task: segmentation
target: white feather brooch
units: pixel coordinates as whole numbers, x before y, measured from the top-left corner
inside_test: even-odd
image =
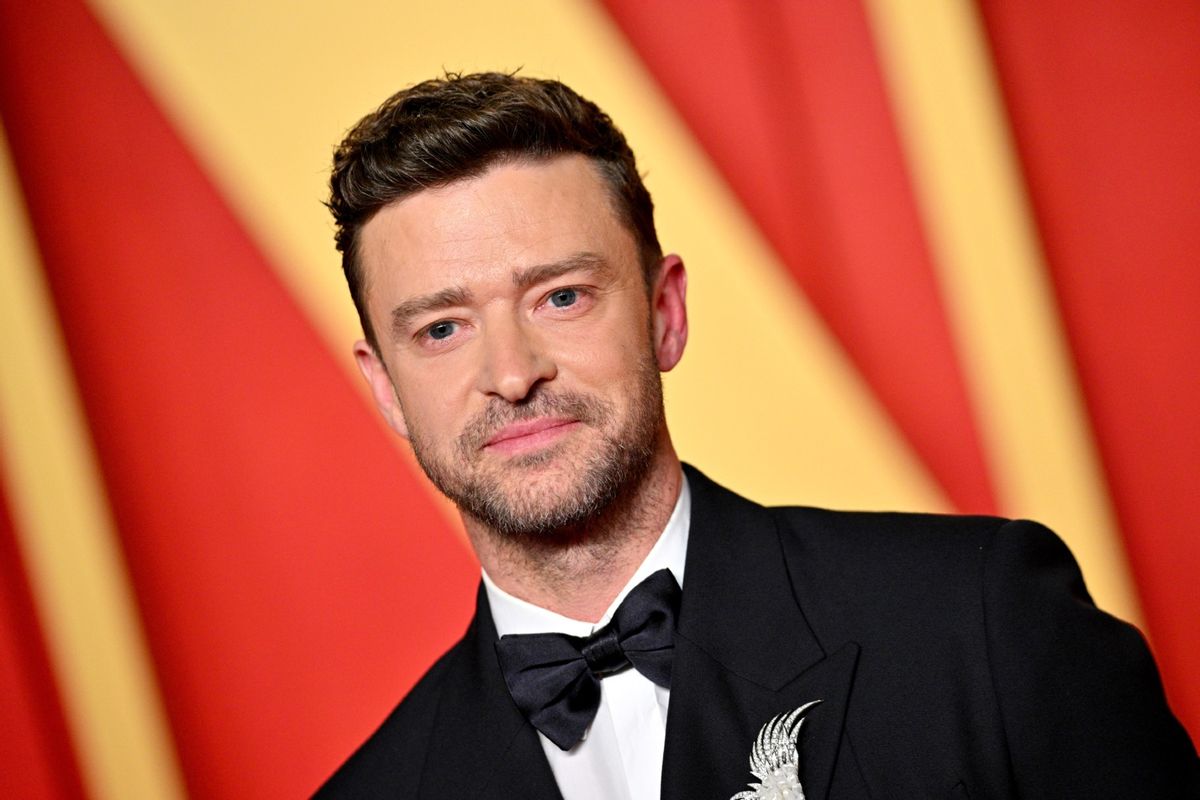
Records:
[[[750,771],[761,783],[749,783],[750,788],[733,796],[730,800],[805,800],[805,795],[799,779],[799,763],[798,740],[805,710],[822,701],[817,700],[805,704],[790,712],[778,715],[765,724],[758,734],[750,756]]]

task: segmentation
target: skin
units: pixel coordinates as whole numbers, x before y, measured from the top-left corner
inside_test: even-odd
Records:
[[[466,532],[485,570],[502,589],[518,597],[577,620],[597,621],[649,551],[666,524],[680,491],[681,469],[663,417],[658,373],[675,367],[687,341],[686,272],[678,256],[663,257],[648,291],[632,233],[620,222],[604,182],[585,156],[571,155],[548,160],[500,162],[476,177],[417,193],[384,207],[359,233],[368,313],[381,347],[378,353],[364,340],[354,344],[355,358],[388,425],[411,442],[426,473],[451,497],[468,485],[486,485],[491,499],[514,514],[502,526],[458,501]],[[595,462],[603,454],[633,462],[615,490],[596,499]],[[581,507],[589,509],[584,520],[569,520]]]

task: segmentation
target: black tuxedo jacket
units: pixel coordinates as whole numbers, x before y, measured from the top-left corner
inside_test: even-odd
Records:
[[[801,778],[808,800],[982,798],[1200,798],[1200,764],[1190,739],[1168,709],[1152,658],[1137,630],[1095,609],[1073,558],[1057,536],[1036,524],[977,517],[832,512],[808,508],[763,508],[722,488],[688,467],[692,498],[691,525],[676,643],[662,776],[662,800],[728,799],[754,779],[748,770],[750,748],[765,721],[814,699],[800,736]],[[494,652],[495,630],[482,586],[476,615],[463,639],[441,658],[376,732],[317,793],[320,798],[484,798],[507,800],[561,797],[537,737],[509,698]]]

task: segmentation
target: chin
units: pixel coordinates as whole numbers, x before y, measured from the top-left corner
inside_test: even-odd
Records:
[[[607,504],[608,498],[602,496],[612,493],[604,479],[598,480],[584,460],[564,459],[561,454],[544,452],[513,459],[494,479],[477,482],[476,487],[485,487],[482,493],[493,513],[491,523],[499,516],[508,522],[504,528],[525,527],[533,531],[541,531],[558,526],[577,524],[593,515],[599,506]]]
[[[597,448],[593,457],[570,458],[548,454],[539,463],[523,468],[512,462],[496,474],[442,489],[464,512],[506,538],[544,543],[577,539],[590,525],[624,497],[631,495],[647,473],[652,459],[652,449],[622,450],[611,448]]]
[[[481,450],[477,443],[492,426],[480,425],[480,436],[464,436],[455,452],[439,454],[417,435],[409,435],[417,460],[433,483],[468,517],[506,538],[542,542],[580,538],[592,524],[633,497],[651,469],[662,428],[662,402],[656,371],[652,372],[641,395],[643,401],[621,414],[594,412],[584,425],[548,447],[506,456]]]

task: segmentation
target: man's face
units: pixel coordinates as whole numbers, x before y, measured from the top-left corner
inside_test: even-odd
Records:
[[[395,430],[410,439],[419,462],[432,481],[466,513],[508,536],[545,536],[576,529],[641,480],[665,434],[659,372],[676,364],[686,338],[683,267],[676,257],[666,259],[654,287],[648,294],[634,239],[615,214],[608,190],[591,163],[581,156],[496,164],[481,176],[418,193],[384,208],[361,230],[359,251],[365,277],[368,310],[381,349],[378,355],[360,341],[355,353],[383,414]]]

